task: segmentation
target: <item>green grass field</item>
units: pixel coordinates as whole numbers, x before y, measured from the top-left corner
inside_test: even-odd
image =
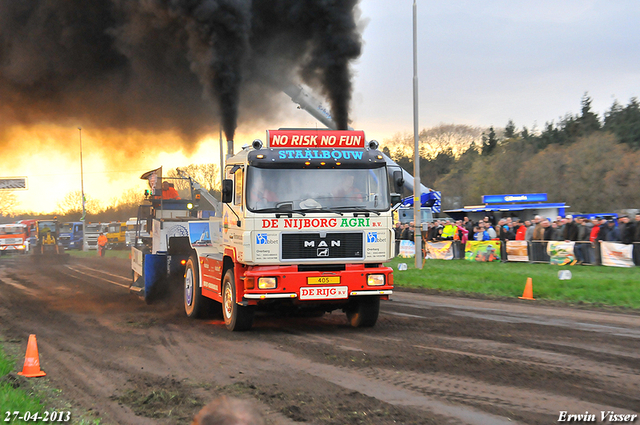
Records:
[[[39,397],[28,391],[18,388],[14,388],[8,379],[5,379],[9,373],[14,371],[15,363],[5,352],[0,345],[0,404],[2,416],[0,419],[7,422],[6,411],[12,412],[17,411],[24,413],[25,411],[34,414],[38,411],[41,415],[44,411],[44,407],[41,403]],[[13,421],[12,419],[11,423],[26,423],[19,421]]]
[[[50,386],[50,382],[47,377],[42,378],[25,378],[21,381],[11,377],[13,373],[23,369],[24,354],[19,355],[15,353],[17,347],[14,342],[6,342],[0,336],[0,414],[1,412],[0,422],[15,424],[34,424],[67,423],[81,425],[99,425],[102,421],[100,417],[96,418],[92,411],[79,410],[73,406],[73,400],[65,400],[62,391]],[[70,412],[70,421],[66,422],[38,420],[31,419],[27,421],[15,419],[14,412],[19,412],[18,416],[22,416],[28,411],[33,418],[37,412],[41,417],[50,415],[54,412],[63,413]],[[8,417],[7,412],[12,412]]]
[[[414,258],[396,258],[388,264],[394,269],[394,282],[397,287],[425,288],[464,293],[475,293],[505,297],[517,297],[522,295],[528,277],[532,277],[534,298],[561,301],[569,303],[585,303],[600,306],[604,305],[640,309],[640,267],[630,268],[619,268],[599,266],[559,266],[547,264],[512,263],[479,263],[462,260],[427,260],[422,270],[416,270]],[[559,280],[558,275],[559,270],[570,270],[573,277],[569,280]],[[398,271],[398,263],[407,263],[407,271]]]
[[[130,247],[129,249],[117,250],[107,250],[105,254],[105,258],[114,258],[129,259],[130,251],[131,253]],[[64,252],[69,254],[73,257],[84,258],[91,258],[99,256],[96,250],[86,251],[72,250],[68,250]]]

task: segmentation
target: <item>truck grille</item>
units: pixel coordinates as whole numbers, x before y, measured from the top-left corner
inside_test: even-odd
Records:
[[[335,259],[364,259],[363,242],[363,233],[336,233],[326,233],[324,237],[321,237],[320,233],[309,233],[305,234],[293,233],[283,233],[281,237],[282,260],[312,260]]]
[[[8,238],[6,239],[0,239],[0,244],[3,245],[7,245],[22,244],[23,242],[24,241],[20,238]]]

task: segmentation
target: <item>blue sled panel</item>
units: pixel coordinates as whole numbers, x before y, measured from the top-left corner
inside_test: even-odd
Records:
[[[146,254],[144,261],[144,296],[145,300],[149,301],[153,294],[157,294],[160,286],[166,278],[167,270],[167,254]]]

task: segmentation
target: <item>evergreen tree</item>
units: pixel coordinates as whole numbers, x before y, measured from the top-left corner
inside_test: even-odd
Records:
[[[601,124],[599,119],[597,115],[591,111],[591,106],[592,100],[586,92],[582,98],[581,105],[581,116],[576,120],[579,126],[578,132],[578,136],[581,137],[587,136],[601,129]]]
[[[627,106],[623,108],[616,100],[609,111],[605,112],[605,116],[603,129],[616,135],[619,141],[626,144],[635,149],[640,149],[640,105],[637,98],[632,98]]]
[[[496,147],[498,142],[493,126],[491,126],[489,130],[489,134],[487,137],[484,133],[482,138],[483,142],[482,149],[482,155],[485,156],[491,155],[494,151]]]
[[[517,138],[516,127],[514,123],[510,118],[505,128],[504,136],[506,139]]]
[[[567,132],[572,132],[574,127],[571,116],[567,116],[561,120],[560,124],[556,126],[553,122],[547,122],[543,131],[536,139],[536,147],[540,150],[544,149],[548,146],[556,144],[565,144],[567,137]],[[567,128],[571,128],[568,131]]]

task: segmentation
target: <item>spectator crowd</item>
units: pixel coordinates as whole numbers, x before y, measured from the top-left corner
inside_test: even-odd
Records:
[[[472,222],[467,216],[462,220],[453,221],[449,220],[437,220],[426,224],[426,230],[422,230],[422,237],[424,241],[440,241],[455,240],[464,245],[467,240],[485,241],[492,240],[508,241],[515,240],[534,242],[556,241],[577,242],[574,252],[578,263],[587,262],[594,262],[590,256],[591,248],[599,249],[599,241],[614,242],[628,244],[636,243],[633,256],[636,264],[640,263],[640,214],[636,214],[633,221],[626,215],[621,216],[616,220],[599,217],[591,219],[569,215],[565,217],[557,216],[555,220],[537,215],[531,220],[521,220],[514,217],[500,218],[497,223],[488,216],[477,222]],[[404,224],[396,223],[395,232],[396,240],[414,240],[415,232],[414,222]]]

